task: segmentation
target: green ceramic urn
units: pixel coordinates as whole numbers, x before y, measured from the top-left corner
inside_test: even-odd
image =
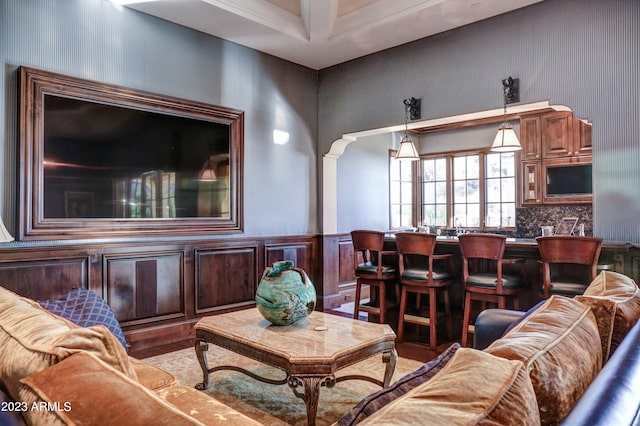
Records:
[[[316,301],[316,292],[313,284],[303,269],[295,268],[292,261],[280,261],[273,264],[271,268],[267,268],[263,274],[256,293],[256,302],[258,310],[267,320],[276,325],[289,325],[305,317],[314,310]]]

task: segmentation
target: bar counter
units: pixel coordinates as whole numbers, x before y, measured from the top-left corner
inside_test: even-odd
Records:
[[[506,241],[505,258],[521,257],[521,258],[537,260],[540,258],[536,240],[533,238],[510,238],[508,237]],[[621,255],[632,250],[635,246],[629,242],[607,241],[603,241],[602,250],[599,264],[615,264],[614,259],[615,255]],[[460,254],[459,247],[459,239],[455,236],[436,236],[436,253],[455,253]],[[389,247],[395,247],[395,233],[386,233],[385,240],[389,245]],[[624,274],[624,260],[620,257],[617,262],[623,262],[619,265],[615,265],[613,269]],[[618,270],[617,266],[622,268]]]
[[[522,258],[526,260],[525,264],[527,279],[531,285],[531,291],[524,295],[524,308],[531,306],[538,301],[538,291],[541,285],[540,267],[538,263],[540,256],[535,238],[507,238],[504,258]],[[638,269],[638,258],[632,254],[637,254],[637,250],[634,245],[628,242],[603,241],[602,249],[599,260],[599,270],[609,270],[625,274],[635,279],[636,269]],[[454,254],[456,269],[461,272],[461,258],[458,238],[454,236],[437,236],[435,252],[439,254]],[[385,249],[395,250],[395,235],[390,232],[385,237]],[[462,305],[462,293],[455,290],[455,285],[451,301],[454,307]]]

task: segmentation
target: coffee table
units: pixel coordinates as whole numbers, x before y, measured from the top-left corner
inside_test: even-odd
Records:
[[[196,389],[203,390],[209,386],[209,374],[221,370],[232,370],[241,372],[257,380],[276,385],[288,384],[296,396],[305,401],[308,425],[315,425],[320,387],[330,388],[340,381],[355,379],[370,381],[384,387],[388,387],[397,362],[394,331],[386,324],[371,323],[314,311],[308,317],[288,326],[277,326],[264,319],[257,309],[253,308],[203,318],[195,325],[196,335],[195,352],[203,372],[203,382],[196,385]],[[209,342],[216,345],[282,370],[287,374],[283,380],[269,379],[237,366],[223,365],[209,368],[206,353]],[[373,377],[358,375],[348,375],[336,377],[335,373],[339,370],[373,356],[381,353],[385,368],[382,380]]]

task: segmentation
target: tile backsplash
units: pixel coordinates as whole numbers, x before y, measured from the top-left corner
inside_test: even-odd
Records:
[[[516,209],[516,231],[514,236],[518,238],[534,238],[541,235],[541,226],[551,226],[556,227],[563,217],[577,217],[578,221],[574,232],[577,234],[579,225],[584,222],[585,235],[589,236],[593,234],[593,209],[591,205],[564,205],[562,206],[526,207]]]

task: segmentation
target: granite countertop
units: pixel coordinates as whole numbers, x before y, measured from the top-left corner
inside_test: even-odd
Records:
[[[515,247],[519,246],[523,247],[530,246],[537,246],[536,238],[515,238],[507,237],[506,242],[507,246]],[[603,240],[603,248],[608,248],[620,250],[621,249],[629,249],[635,246],[631,243],[626,241],[611,241]],[[457,236],[442,236],[440,235],[436,237],[437,242],[447,244],[457,244],[458,240]],[[387,231],[386,238],[391,241],[395,241],[395,231]]]

